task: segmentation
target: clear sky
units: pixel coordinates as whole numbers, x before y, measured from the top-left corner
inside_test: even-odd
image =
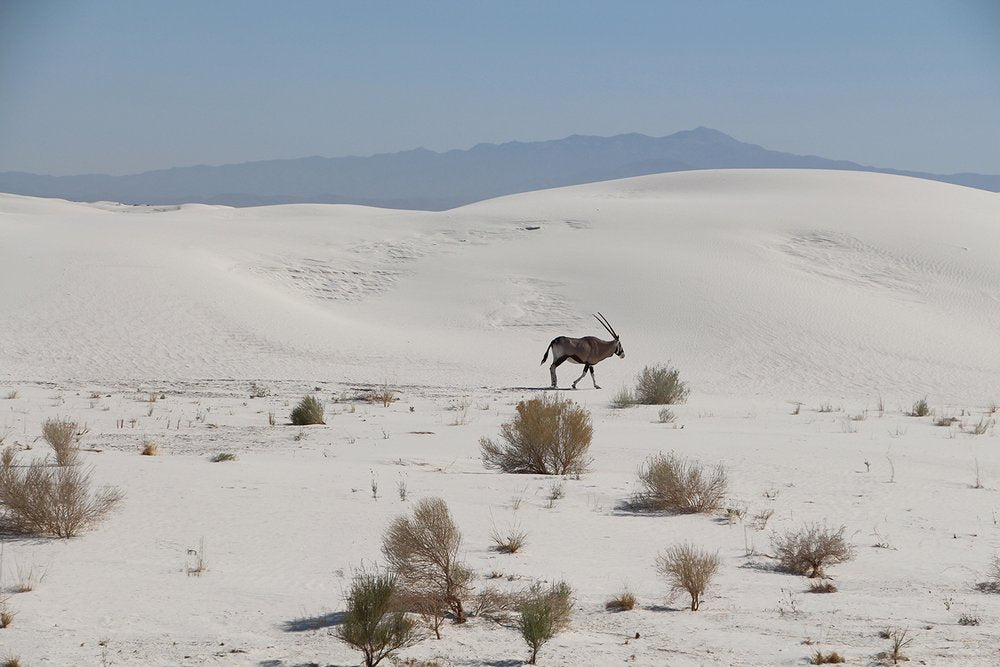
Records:
[[[54,174],[97,173],[121,174],[166,167],[306,156],[366,155],[420,147],[441,150],[498,142],[640,132],[658,136],[703,125],[773,149],[850,160],[870,165],[930,171],[1000,173],[1000,0],[656,1],[445,1],[61,0],[0,0],[0,169]]]

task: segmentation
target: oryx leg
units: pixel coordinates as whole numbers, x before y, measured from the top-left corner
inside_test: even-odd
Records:
[[[594,387],[596,389],[600,389],[600,388],[596,383],[596,379],[594,375],[594,367],[592,364],[589,368]]]
[[[583,372],[579,378],[575,381],[571,385],[574,390],[578,382],[585,377],[588,371],[592,371],[592,366],[586,363],[584,366]]]
[[[568,356],[562,356],[557,358],[554,358],[553,362],[550,366],[551,386],[553,388],[557,388],[556,368],[564,362],[565,362]]]

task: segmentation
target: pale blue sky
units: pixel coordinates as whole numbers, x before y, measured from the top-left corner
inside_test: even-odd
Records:
[[[0,169],[62,174],[94,172],[120,174],[165,167],[305,156],[367,155],[423,146],[435,150],[470,147],[476,143],[560,138],[574,133],[608,135],[635,131],[658,136],[703,124],[773,149],[856,161],[871,165],[940,172],[974,171],[1000,174],[1000,0],[854,0],[762,2],[736,1],[561,2],[551,1],[362,2],[185,0],[0,0]]]

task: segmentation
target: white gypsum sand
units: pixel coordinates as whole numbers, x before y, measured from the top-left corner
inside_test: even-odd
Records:
[[[43,419],[60,417],[86,424],[83,463],[94,467],[95,482],[121,487],[126,496],[110,519],[69,541],[5,536],[1,580],[14,621],[0,632],[0,657],[17,654],[24,664],[247,664],[355,664],[360,656],[330,635],[354,569],[380,561],[381,536],[389,522],[423,497],[442,496],[464,535],[463,556],[476,573],[475,587],[523,588],[537,579],[570,583],[577,599],[571,626],[541,649],[540,664],[801,664],[819,648],[866,665],[891,644],[877,634],[886,627],[908,628],[915,640],[903,653],[928,664],[995,664],[1000,596],[976,590],[1000,545],[1000,456],[995,426],[973,434],[1000,395],[1000,199],[997,194],[903,177],[822,171],[701,171],[644,177],[512,196],[439,213],[312,205],[237,209],[207,206],[151,207],[73,203],[0,194],[0,432],[24,460],[50,451],[39,437]],[[518,402],[549,383],[540,359],[553,336],[605,335],[589,313],[602,310],[621,335],[627,356],[597,365],[598,392],[586,378],[569,396],[593,411],[590,473],[564,481],[564,498],[549,501],[552,478],[487,472],[480,461],[478,439],[495,436]],[[647,516],[617,509],[636,491],[636,467],[661,450],[728,467],[731,506],[747,508],[747,518],[732,524],[709,515]],[[811,595],[807,578],[773,571],[771,536],[813,522],[845,527],[856,558],[828,570],[839,592]],[[529,651],[515,631],[477,618],[400,653],[403,657],[474,666],[526,659]],[[657,406],[612,410],[608,402],[643,366],[670,361],[693,390],[671,424],[659,423]],[[656,571],[656,555],[683,541],[720,554],[721,564],[698,612],[689,612]],[[286,426],[291,408],[307,393],[323,399],[327,426]],[[528,538],[516,555],[493,551],[490,533],[516,521]],[[399,392],[390,406],[349,399],[385,383]],[[639,600],[633,612],[609,613],[603,605],[627,586]],[[12,592],[27,563],[46,573],[29,593]],[[926,396],[935,417],[909,417],[913,403]],[[566,388],[582,368],[564,363],[559,383]],[[774,510],[763,531],[752,526],[752,514]],[[250,399],[250,382],[266,385],[272,395]],[[159,444],[159,456],[139,456],[146,440]],[[233,462],[209,463],[210,456],[235,453]],[[204,572],[189,577],[204,547]],[[952,426],[933,426],[936,417],[957,417]],[[981,624],[959,625],[963,613]]]

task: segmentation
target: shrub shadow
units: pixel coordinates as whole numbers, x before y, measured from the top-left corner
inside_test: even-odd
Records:
[[[343,624],[346,614],[344,611],[338,611],[315,616],[299,618],[284,622],[281,628],[286,632],[303,632],[314,631]]]

